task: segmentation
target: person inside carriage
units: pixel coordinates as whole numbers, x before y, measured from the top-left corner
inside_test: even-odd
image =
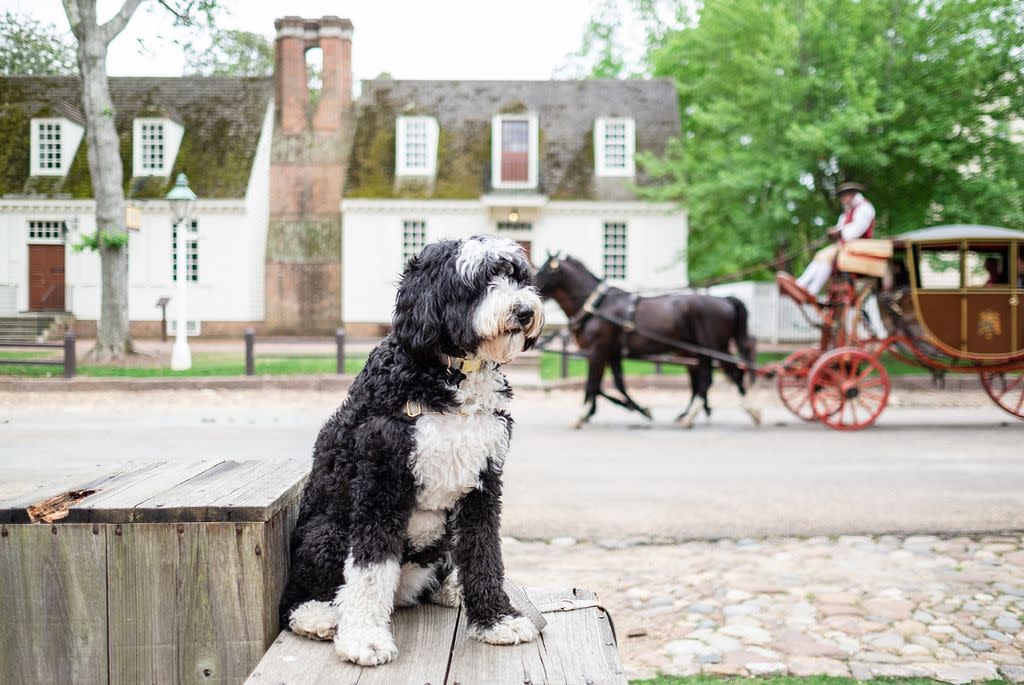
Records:
[[[819,250],[799,278],[795,279],[790,275],[780,271],[779,279],[789,281],[797,286],[804,296],[799,298],[809,303],[816,301],[817,295],[826,284],[831,276],[837,260],[845,256],[848,251],[847,247],[852,241],[872,238],[875,226],[876,210],[863,194],[864,188],[860,183],[847,182],[839,185],[835,191],[843,210],[835,226],[829,230],[828,237],[836,242]]]

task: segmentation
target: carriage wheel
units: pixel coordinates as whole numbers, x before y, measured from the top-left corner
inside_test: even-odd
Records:
[[[980,377],[983,387],[995,403],[1004,410],[1017,417],[1024,419],[1024,369],[998,373],[980,372]]]
[[[796,416],[805,421],[812,422],[816,420],[808,391],[807,378],[811,368],[821,353],[818,348],[805,348],[792,353],[783,362],[783,371],[777,376],[776,383],[779,396],[783,404]]]
[[[887,372],[878,358],[859,348],[845,347],[823,354],[809,372],[808,385],[812,408],[816,418],[831,428],[838,430],[857,430],[865,428],[873,424],[886,406],[891,386]]]

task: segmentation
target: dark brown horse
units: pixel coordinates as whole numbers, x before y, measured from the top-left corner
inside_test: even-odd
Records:
[[[568,317],[577,345],[588,354],[588,374],[584,403],[590,407],[574,426],[580,427],[594,415],[598,396],[651,418],[650,412],[636,403],[627,393],[623,380],[622,361],[624,357],[640,358],[665,353],[679,355],[683,353],[665,342],[669,339],[729,355],[730,340],[734,342],[739,355],[752,369],[755,362],[755,346],[747,331],[747,311],[741,300],[688,293],[670,294],[641,298],[618,288],[608,287],[575,258],[551,254],[536,274],[536,286],[543,297],[554,299]],[[685,410],[675,421],[688,428],[692,427],[698,413],[693,406],[699,397],[707,416],[711,413],[707,393],[712,381],[712,359],[698,354],[696,366],[688,366],[693,394]],[[743,370],[734,363],[720,361],[724,372],[736,385],[744,401],[744,407],[756,423],[760,423],[760,412],[747,404]],[[615,385],[622,398],[606,394],[601,387],[605,367],[611,368]]]

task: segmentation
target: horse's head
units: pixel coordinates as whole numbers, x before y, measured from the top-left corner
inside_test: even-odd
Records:
[[[565,287],[567,275],[566,267],[572,268],[573,264],[576,260],[570,256],[562,256],[561,252],[552,253],[548,251],[546,260],[537,270],[535,277],[535,286],[540,294],[544,297],[549,297],[560,287]]]

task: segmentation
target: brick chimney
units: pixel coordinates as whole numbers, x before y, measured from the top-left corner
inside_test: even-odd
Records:
[[[288,15],[276,20],[275,81],[276,119],[271,156],[270,212],[266,252],[265,330],[274,334],[319,334],[332,332],[341,323],[341,220],[340,207],[353,135],[351,50],[352,22],[332,15],[313,20]],[[311,105],[307,80],[307,50],[318,47],[323,51],[322,90],[315,108]]]
[[[323,53],[322,90],[316,111],[312,113],[313,129],[324,131],[337,131],[341,122],[340,113],[351,107],[352,76],[351,59],[351,42],[353,27],[351,21],[334,16],[326,16],[319,19],[305,19],[295,16],[287,16],[274,21],[277,33],[275,55],[275,80],[278,123],[284,134],[298,134],[307,129],[309,98],[306,53],[311,48],[320,47]]]

